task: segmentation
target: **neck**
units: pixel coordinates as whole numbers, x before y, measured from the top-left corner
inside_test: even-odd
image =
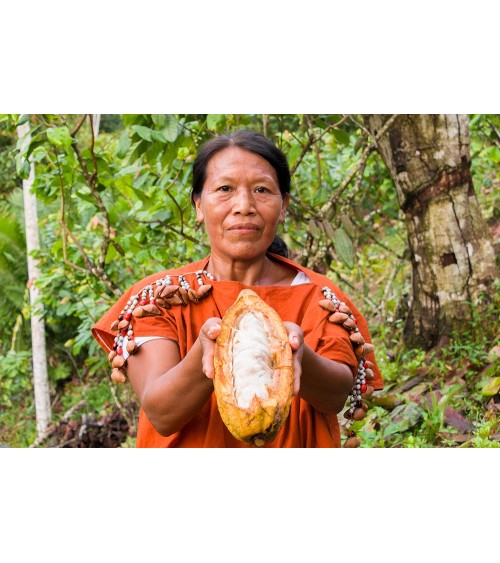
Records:
[[[206,269],[215,276],[215,280],[226,281],[236,281],[248,285],[258,286],[263,285],[273,285],[274,269],[274,264],[265,256],[258,260],[254,261],[248,261],[228,260],[219,256],[212,254]]]

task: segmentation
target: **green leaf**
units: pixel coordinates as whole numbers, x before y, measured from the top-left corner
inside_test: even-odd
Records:
[[[124,158],[127,154],[131,144],[129,136],[127,131],[125,130],[120,137],[116,153],[117,158]]]
[[[339,258],[347,267],[352,269],[354,267],[355,257],[355,252],[353,244],[350,238],[344,229],[341,227],[335,231],[333,241],[336,253]]]
[[[336,140],[340,143],[345,145],[349,145],[350,141],[350,138],[348,133],[342,130],[335,128],[332,132]]]
[[[226,118],[225,114],[208,114],[207,117],[207,128],[212,131],[219,131],[225,126],[226,122]]]
[[[491,379],[482,389],[481,391],[482,395],[489,397],[493,396],[499,393],[500,391],[500,377],[496,377],[492,379]]]
[[[20,155],[19,156],[16,160],[16,171],[19,177],[23,180],[27,179],[29,177],[30,171],[30,163],[28,159],[24,158]]]
[[[165,123],[166,123],[167,117],[165,114],[152,114],[151,117],[155,125],[160,128],[164,127]]]
[[[152,141],[152,130],[144,126],[138,125],[133,125],[131,128],[140,138],[150,142]]]
[[[16,126],[19,126],[29,121],[29,114],[21,114],[17,122]]]
[[[173,143],[177,139],[178,135],[178,123],[175,117],[171,115],[167,115],[167,122],[165,126],[161,131],[164,136],[168,142]]]
[[[151,136],[153,140],[165,144],[168,142],[162,133],[163,132],[152,130],[151,132]]]
[[[67,127],[65,126],[60,127],[47,128],[47,138],[53,145],[57,146],[61,146],[69,150],[73,142],[73,140]]]
[[[184,160],[189,156],[190,152],[188,148],[186,147],[179,147],[177,154],[177,158]]]

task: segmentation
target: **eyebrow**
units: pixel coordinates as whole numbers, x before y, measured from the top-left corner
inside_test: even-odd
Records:
[[[252,181],[255,183],[262,182],[266,182],[270,180],[275,181],[273,177],[269,175],[262,175],[264,176],[259,176]],[[234,177],[222,176],[216,178],[217,183],[224,182],[228,182],[230,183],[234,181]]]

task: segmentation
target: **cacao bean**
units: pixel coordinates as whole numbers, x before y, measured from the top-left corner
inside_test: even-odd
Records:
[[[197,294],[194,290],[190,289],[188,291],[188,297],[191,302],[195,303],[195,304],[199,302],[199,300]]]
[[[110,363],[117,354],[116,351],[113,350],[112,349],[108,355],[108,361],[109,359]]]
[[[349,337],[351,341],[352,342],[358,345],[359,345],[363,344],[364,346],[365,341],[363,337],[360,332],[358,332],[351,334]]]
[[[171,307],[171,306],[165,299],[158,297],[154,300],[157,305],[158,306],[165,309],[170,309]]]
[[[125,358],[124,360],[123,356],[117,355],[113,358],[112,363],[112,367],[115,368],[122,368],[125,363]]]
[[[352,312],[350,308],[344,303],[341,303],[338,309],[340,312],[345,313],[349,315],[353,313]]]
[[[164,299],[173,295],[178,291],[179,287],[178,285],[165,285],[163,286],[162,286],[160,292],[159,290],[158,296]]]
[[[138,349],[137,343],[133,340],[129,340],[126,346],[126,348],[127,352],[132,355],[136,353]]]
[[[366,390],[362,395],[363,398],[368,398],[373,394],[374,390],[374,389],[372,386],[368,385]]]
[[[119,322],[118,327],[119,331],[120,330],[127,328],[129,325],[129,321],[124,319],[123,320]]]
[[[358,421],[362,420],[366,417],[366,413],[364,409],[360,408],[356,408],[353,415],[353,419],[356,421]]]
[[[350,436],[352,437],[347,438],[345,442],[343,447],[348,448],[356,448],[360,446],[361,442],[360,438],[359,438],[355,436]]]
[[[200,286],[197,291],[197,294],[200,299],[204,297],[211,291],[212,287],[213,286],[209,284],[205,284],[201,286]]]
[[[114,332],[116,332],[120,329],[118,329],[119,322],[120,321],[116,320],[111,324],[110,330]]]
[[[373,345],[369,343],[365,343],[364,346],[364,354],[368,354],[374,351],[374,347]]]
[[[187,305],[189,299],[188,298],[188,294],[187,290],[182,287],[179,287],[178,294],[182,301],[182,304]]]
[[[369,381],[373,380],[374,376],[374,371],[368,368],[366,369],[365,370],[365,376],[368,381]]]
[[[339,312],[336,312],[329,316],[329,321],[336,324],[341,324],[348,320],[349,318],[347,314]]]
[[[111,372],[111,377],[114,381],[122,383],[125,383],[126,379],[126,377],[123,371],[119,369],[113,369],[112,374]]]
[[[319,305],[324,309],[329,311],[333,313],[337,311],[337,309],[334,304],[330,299],[324,299],[319,301]]]
[[[143,305],[143,309],[146,314],[146,316],[161,316],[161,312],[159,308],[154,304],[149,304]]]
[[[356,324],[353,319],[349,318],[347,318],[343,324],[343,325],[346,329],[351,330],[356,328]]]

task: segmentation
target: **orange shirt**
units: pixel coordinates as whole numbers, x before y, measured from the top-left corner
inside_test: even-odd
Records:
[[[312,282],[293,286],[247,286],[238,282],[226,281],[214,281],[212,291],[197,304],[190,302],[184,306],[174,306],[169,310],[161,309],[162,316],[133,319],[134,336],[162,336],[178,342],[181,358],[184,358],[198,337],[201,326],[210,317],[222,317],[235,300],[241,290],[249,287],[278,312],[283,321],[291,321],[301,326],[307,344],[317,353],[330,359],[350,365],[354,377],[357,370],[357,363],[347,331],[341,326],[328,322],[329,312],[320,307],[318,303],[325,298],[321,290],[325,285],[334,292],[337,298],[347,304],[356,318],[359,329],[366,341],[370,341],[367,324],[357,309],[343,292],[327,278],[280,256],[268,255],[273,259],[305,273]],[[210,398],[200,412],[178,432],[168,437],[163,437],[155,430],[142,409],[140,413],[136,446],[141,447],[249,447],[234,438],[224,425],[218,411],[214,394]],[[293,397],[289,417],[277,437],[262,447],[340,447],[340,433],[337,416],[320,412],[299,397]],[[111,323],[116,320],[130,296],[137,294],[147,285],[169,274],[174,275],[183,274],[194,289],[198,286],[193,272],[205,268],[209,258],[180,268],[151,275],[132,286],[92,328],[92,334],[107,353],[112,349],[115,335],[110,329]],[[366,357],[375,364],[375,378],[370,384],[376,389],[381,389],[384,385],[374,357],[372,353]]]

